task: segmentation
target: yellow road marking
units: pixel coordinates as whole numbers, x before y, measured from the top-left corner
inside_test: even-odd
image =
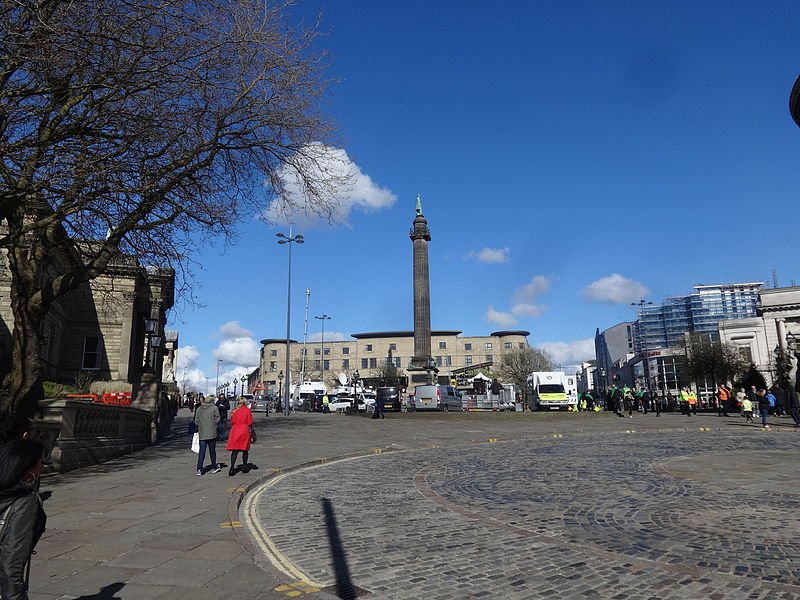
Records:
[[[563,434],[552,434],[552,437],[555,438],[563,438]]]
[[[243,487],[239,487],[237,488],[228,488],[227,492],[230,493],[239,492],[243,492],[247,489]]]
[[[380,448],[373,448],[372,451],[373,454],[378,454],[382,453],[382,449]]]
[[[493,443],[498,442],[498,438],[490,438],[487,440],[489,443]]]
[[[240,521],[232,521],[228,522],[224,522],[220,524],[221,528],[241,528],[242,526],[242,522]]]

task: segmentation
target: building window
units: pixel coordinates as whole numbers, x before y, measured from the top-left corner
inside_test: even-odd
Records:
[[[319,370],[321,366],[321,362],[320,360],[316,360],[314,361],[315,365],[315,369]]]
[[[370,358],[369,361],[369,368],[373,369],[377,368],[377,359],[375,358]]]
[[[320,356],[320,350],[319,348],[315,348],[314,351],[314,355],[316,356]]]
[[[505,342],[504,345],[504,349],[507,350],[511,350],[512,348],[512,343],[510,342]]]
[[[438,348],[441,349],[446,349],[446,342],[442,341],[441,340],[438,344]]]
[[[330,360],[323,360],[323,369],[326,370],[330,370]]]
[[[277,356],[277,351],[276,349],[272,349],[271,351],[270,349],[270,356],[274,356],[273,357]]]
[[[487,350],[491,350],[492,348],[492,343],[488,342],[490,343],[485,343],[484,348]]]
[[[100,338],[96,336],[86,336],[84,341],[82,369],[96,370],[100,368],[101,342]]]
[[[402,364],[401,359],[400,357],[395,357],[394,360],[394,366],[397,368],[401,368]]]
[[[275,361],[271,361],[270,364],[270,370],[271,372],[275,372],[277,368],[277,362]]]
[[[525,345],[525,344],[521,342],[517,344],[519,349],[524,349]]]
[[[329,355],[331,354],[331,350],[328,346],[327,348],[324,348],[324,355]]]
[[[452,356],[448,356],[450,355],[444,357],[444,366],[448,366],[446,367],[452,366]]]
[[[471,351],[472,349],[472,343],[465,343],[464,346],[464,350],[467,351]]]
[[[389,346],[389,350],[394,351],[397,349],[396,343],[390,343]]]
[[[493,355],[491,354],[487,354],[485,357],[485,362],[493,362]]]
[[[365,351],[370,352],[373,350],[373,345],[371,344],[367,344],[365,347]]]
[[[349,355],[349,347],[343,347],[342,350],[342,354],[345,355]]]
[[[361,368],[363,369],[367,369],[368,367],[368,359],[364,358],[362,358],[361,361]]]
[[[436,356],[435,359],[436,366],[441,367],[442,365],[442,356]]]
[[[349,359],[343,359],[342,362],[342,369],[344,370],[348,370],[350,367],[350,363]]]
[[[473,363],[473,357],[470,355],[466,355],[465,358],[465,366],[471,366]]]

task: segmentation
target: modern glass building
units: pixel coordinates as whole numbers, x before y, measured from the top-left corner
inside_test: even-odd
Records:
[[[685,333],[697,332],[706,333],[713,339],[718,339],[718,323],[723,320],[755,317],[758,300],[758,290],[763,286],[763,282],[750,282],[744,283],[694,286],[695,292],[690,295],[668,298],[659,306],[645,307],[639,312],[635,343],[637,352],[645,352],[660,349],[678,347],[681,343]]]

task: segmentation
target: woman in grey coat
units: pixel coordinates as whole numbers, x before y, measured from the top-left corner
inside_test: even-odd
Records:
[[[197,476],[203,475],[206,450],[207,448],[210,456],[212,473],[218,473],[221,469],[217,462],[216,451],[217,427],[220,420],[219,408],[215,404],[216,399],[214,395],[210,395],[204,398],[204,402],[195,410],[195,421],[198,427],[200,446],[197,463]]]

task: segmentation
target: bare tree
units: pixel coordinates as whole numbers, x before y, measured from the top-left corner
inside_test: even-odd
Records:
[[[525,347],[510,350],[502,355],[498,371],[503,380],[514,383],[517,390],[526,390],[527,378],[530,373],[541,371],[551,371],[553,367],[552,357],[544,350],[539,348]]]
[[[41,393],[40,324],[54,301],[104,272],[110,262],[124,256],[151,266],[178,268],[179,282],[191,275],[190,248],[231,234],[242,215],[264,212],[265,201],[276,199],[279,212],[303,211],[334,219],[340,195],[346,191],[351,175],[331,151],[335,128],[322,111],[328,88],[326,53],[314,50],[319,31],[290,22],[291,0],[95,0],[87,3],[52,0],[6,0],[0,4],[0,225],[0,249],[5,250],[12,281],[11,303],[14,319],[12,371],[5,377],[6,396],[0,402],[0,410],[30,412]],[[64,264],[58,270],[48,269],[47,259],[55,254]]]
[[[681,381],[686,384],[693,382],[706,382],[714,387],[739,378],[747,370],[748,364],[735,344],[713,341],[706,335],[698,333],[692,333],[685,338],[684,359],[678,363],[683,367],[680,371]]]

